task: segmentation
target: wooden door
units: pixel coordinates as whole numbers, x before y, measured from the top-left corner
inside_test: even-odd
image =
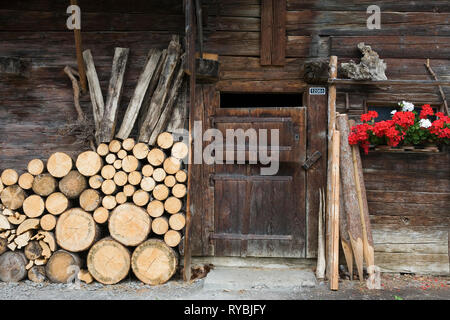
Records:
[[[218,107],[212,111],[211,127],[220,130],[225,138],[227,129],[279,129],[280,170],[274,175],[260,175],[261,164],[216,164],[209,174],[210,185],[213,189],[213,221],[209,236],[215,256],[228,256],[279,257],[300,258],[305,257],[306,227],[306,192],[305,171],[302,166],[306,156],[306,109],[302,107],[294,108],[286,108],[222,109]],[[226,145],[225,150],[232,147]],[[269,145],[273,142],[269,140]]]

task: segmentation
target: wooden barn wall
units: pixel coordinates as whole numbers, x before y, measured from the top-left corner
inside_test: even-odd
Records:
[[[260,0],[204,0],[205,51],[220,54],[220,78],[216,89],[226,91],[303,91],[307,85],[302,81],[301,69],[305,60],[314,56],[328,57],[336,54],[341,62],[360,58],[356,45],[362,41],[374,48],[387,63],[387,77],[393,79],[431,79],[424,65],[427,58],[431,58],[431,66],[441,79],[450,79],[450,2],[445,0],[420,1],[400,0],[393,1],[351,0],[287,0],[286,53],[286,65],[282,67],[260,65],[260,39],[261,9]],[[448,242],[448,232],[450,215],[450,182],[449,153],[442,153],[433,155],[373,153],[363,157],[365,175],[377,254],[377,264],[386,270],[395,271],[445,273],[449,271]],[[364,101],[390,104],[403,99],[417,103],[440,103],[441,99],[437,88],[405,87],[391,87],[383,90],[365,87],[340,87],[338,91],[337,110],[357,119],[363,111]],[[366,26],[367,6],[378,4],[381,9],[381,30],[368,30]],[[204,246],[199,239],[194,239],[194,253],[199,255],[207,253],[201,250]],[[199,229],[201,225],[200,217],[196,217]],[[450,88],[446,88],[446,93],[450,97]],[[314,250],[310,250],[310,255],[315,256]]]
[[[51,0],[19,0],[17,1],[0,1],[0,56],[14,56],[31,60],[31,72],[29,78],[15,78],[0,76],[0,170],[11,167],[23,172],[28,161],[35,157],[45,159],[53,152],[60,151],[76,154],[84,147],[78,143],[73,135],[61,133],[66,125],[76,118],[73,101],[72,83],[62,70],[67,64],[77,69],[73,31],[66,29],[66,10],[71,1]],[[136,0],[122,1],[104,0],[98,1],[80,0],[83,44],[83,49],[91,49],[93,55],[104,96],[107,90],[115,47],[124,47],[131,48],[125,78],[125,88],[119,112],[124,112],[132,94],[150,48],[167,48],[172,34],[184,35],[184,15],[181,0]],[[89,93],[81,97],[81,104],[88,116],[92,118]]]

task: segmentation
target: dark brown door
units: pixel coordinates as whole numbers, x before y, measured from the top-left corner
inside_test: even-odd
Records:
[[[268,166],[259,164],[216,164],[214,172],[209,179],[214,191],[214,229],[210,234],[210,240],[214,242],[214,256],[239,256],[305,258],[306,223],[305,204],[306,189],[305,171],[302,167],[306,154],[306,108],[290,108],[216,109],[211,123],[212,127],[220,130],[226,137],[226,129],[279,129],[280,168],[275,175],[261,175],[260,168]]]

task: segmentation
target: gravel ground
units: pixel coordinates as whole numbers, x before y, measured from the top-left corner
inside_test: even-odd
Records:
[[[340,282],[340,290],[336,292],[329,291],[327,282],[319,282],[315,288],[297,288],[293,290],[272,290],[267,287],[236,291],[224,290],[220,288],[203,290],[204,279],[200,279],[188,284],[179,280],[173,280],[161,286],[155,287],[148,286],[134,280],[128,280],[116,285],[106,286],[98,283],[94,283],[89,285],[83,284],[78,288],[65,284],[54,284],[48,283],[38,284],[28,281],[24,281],[20,283],[0,283],[0,300],[7,300],[112,300],[215,300],[219,299],[230,300],[270,300],[274,299],[285,300],[411,300],[426,300],[431,299],[450,300],[450,277],[439,277],[383,274],[382,279],[382,290],[369,290],[357,281],[344,280]]]

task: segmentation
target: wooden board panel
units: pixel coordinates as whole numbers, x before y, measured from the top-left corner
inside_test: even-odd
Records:
[[[274,0],[262,0],[261,5],[261,29],[260,61],[263,66],[272,64],[272,55],[274,35],[273,33],[274,29],[274,17],[273,13],[274,5]]]
[[[286,47],[286,0],[275,0],[273,6],[273,13],[272,50],[272,65],[281,66],[285,65]]]

